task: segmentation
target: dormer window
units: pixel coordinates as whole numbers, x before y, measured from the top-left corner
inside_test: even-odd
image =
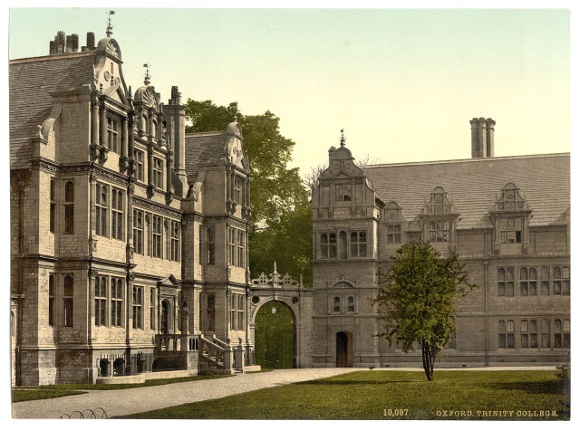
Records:
[[[522,235],[523,229],[522,218],[502,218],[500,222],[501,242],[502,244],[515,243],[522,243]]]
[[[494,242],[494,252],[497,254],[514,254],[527,253],[529,244],[528,233],[529,221],[531,217],[531,210],[529,209],[526,201],[515,184],[510,182],[503,187],[501,195],[495,202],[495,208],[491,213],[491,219],[493,224],[494,232],[493,238]]]
[[[447,221],[443,221],[440,220],[436,221],[429,221],[429,242],[449,242],[450,234],[450,223]]]
[[[453,243],[455,226],[459,215],[455,210],[452,202],[448,197],[448,193],[440,186],[436,186],[431,194],[430,199],[425,205],[421,214],[423,239],[432,243]]]
[[[401,225],[399,224],[388,224],[387,227],[387,243],[392,244],[400,244],[401,242]]]

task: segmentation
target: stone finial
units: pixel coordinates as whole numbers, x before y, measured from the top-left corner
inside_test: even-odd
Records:
[[[343,147],[345,146],[345,140],[344,129],[341,129],[341,133],[340,146]]]

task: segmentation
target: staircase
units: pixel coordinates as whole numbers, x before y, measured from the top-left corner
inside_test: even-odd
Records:
[[[236,371],[234,368],[234,349],[227,343],[219,339],[213,335],[210,338],[202,335],[200,337],[199,360],[199,375],[216,374],[222,374],[231,375]]]

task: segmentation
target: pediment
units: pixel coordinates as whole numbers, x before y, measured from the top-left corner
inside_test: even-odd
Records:
[[[161,280],[156,284],[160,287],[180,288],[180,285],[177,279],[173,274],[170,274]]]

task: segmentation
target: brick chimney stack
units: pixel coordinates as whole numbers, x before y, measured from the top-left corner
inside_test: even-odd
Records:
[[[493,119],[480,117],[481,118],[474,118],[470,120],[471,128],[471,140],[472,158],[489,158],[494,156],[494,127],[496,123]]]

